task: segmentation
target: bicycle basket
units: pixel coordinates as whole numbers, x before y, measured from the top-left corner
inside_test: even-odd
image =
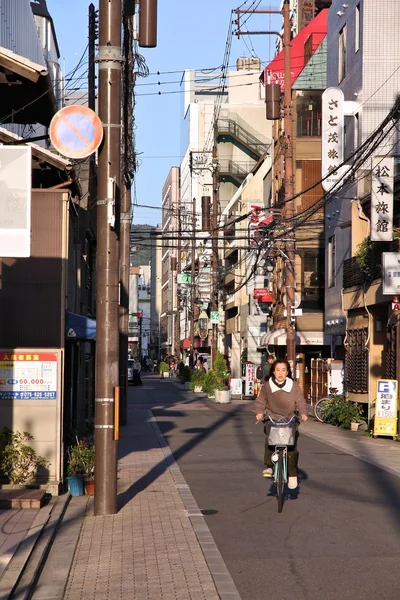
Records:
[[[267,429],[267,435],[268,445],[273,446],[283,445],[290,446],[295,446],[295,437],[296,427],[285,425],[277,426],[271,424]]]

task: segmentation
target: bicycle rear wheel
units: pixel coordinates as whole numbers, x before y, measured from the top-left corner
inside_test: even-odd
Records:
[[[276,483],[277,487],[278,509],[278,513],[282,513],[283,503],[283,491],[284,485],[283,466],[283,462],[284,458],[282,449],[280,449],[279,452],[277,468],[278,472],[277,475],[277,479]]]
[[[325,422],[325,416],[324,416],[327,408],[331,403],[332,402],[332,398],[322,398],[316,402],[314,409],[314,414],[317,419],[321,422]]]

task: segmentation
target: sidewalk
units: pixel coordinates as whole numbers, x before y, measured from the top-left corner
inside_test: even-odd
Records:
[[[93,501],[89,506],[89,514],[84,519],[67,584],[64,591],[54,587],[54,572],[57,568],[56,564],[44,570],[32,600],[47,599],[146,600],[241,600],[237,590],[189,488],[171,454],[150,410],[133,408],[130,404],[129,426],[122,428],[119,447],[120,451],[118,490],[119,511],[117,515],[102,517],[93,517]],[[60,566],[64,558],[60,554]]]

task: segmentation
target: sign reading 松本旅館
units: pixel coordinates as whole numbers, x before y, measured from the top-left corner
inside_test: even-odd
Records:
[[[373,163],[371,186],[371,241],[391,241],[393,237],[393,211],[394,157],[386,156],[382,157],[376,156]]]

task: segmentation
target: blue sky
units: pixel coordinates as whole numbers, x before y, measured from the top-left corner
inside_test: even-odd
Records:
[[[136,204],[160,207],[162,187],[170,168],[180,164],[180,131],[183,118],[180,80],[184,69],[199,69],[217,67],[222,64],[232,10],[245,2],[238,0],[158,0],[158,45],[155,49],[138,48],[139,53],[145,58],[150,72],[150,77],[138,79],[136,113],[136,145],[140,160],[140,167],[136,177]],[[65,61],[65,72],[69,72],[75,67],[87,45],[87,28],[89,0],[47,0],[47,4],[54,21],[61,54],[61,61]],[[234,68],[238,56],[250,56],[253,46],[256,55],[264,62],[273,56],[275,40],[273,36],[258,35],[239,39],[233,37],[229,64]],[[246,25],[249,30],[270,30],[277,28],[276,17],[265,15],[251,15]],[[134,222],[155,225],[161,221],[161,211],[138,206],[134,212]],[[87,64],[83,63],[81,70],[75,75],[82,76],[79,85],[86,85],[85,71]],[[272,3],[262,2],[259,8],[276,8],[281,3],[277,1]],[[243,8],[253,8],[258,5],[258,0],[248,0]],[[98,7],[98,0],[94,0],[94,5]],[[158,90],[163,92],[161,96],[157,95]],[[164,83],[158,87],[157,82]]]

